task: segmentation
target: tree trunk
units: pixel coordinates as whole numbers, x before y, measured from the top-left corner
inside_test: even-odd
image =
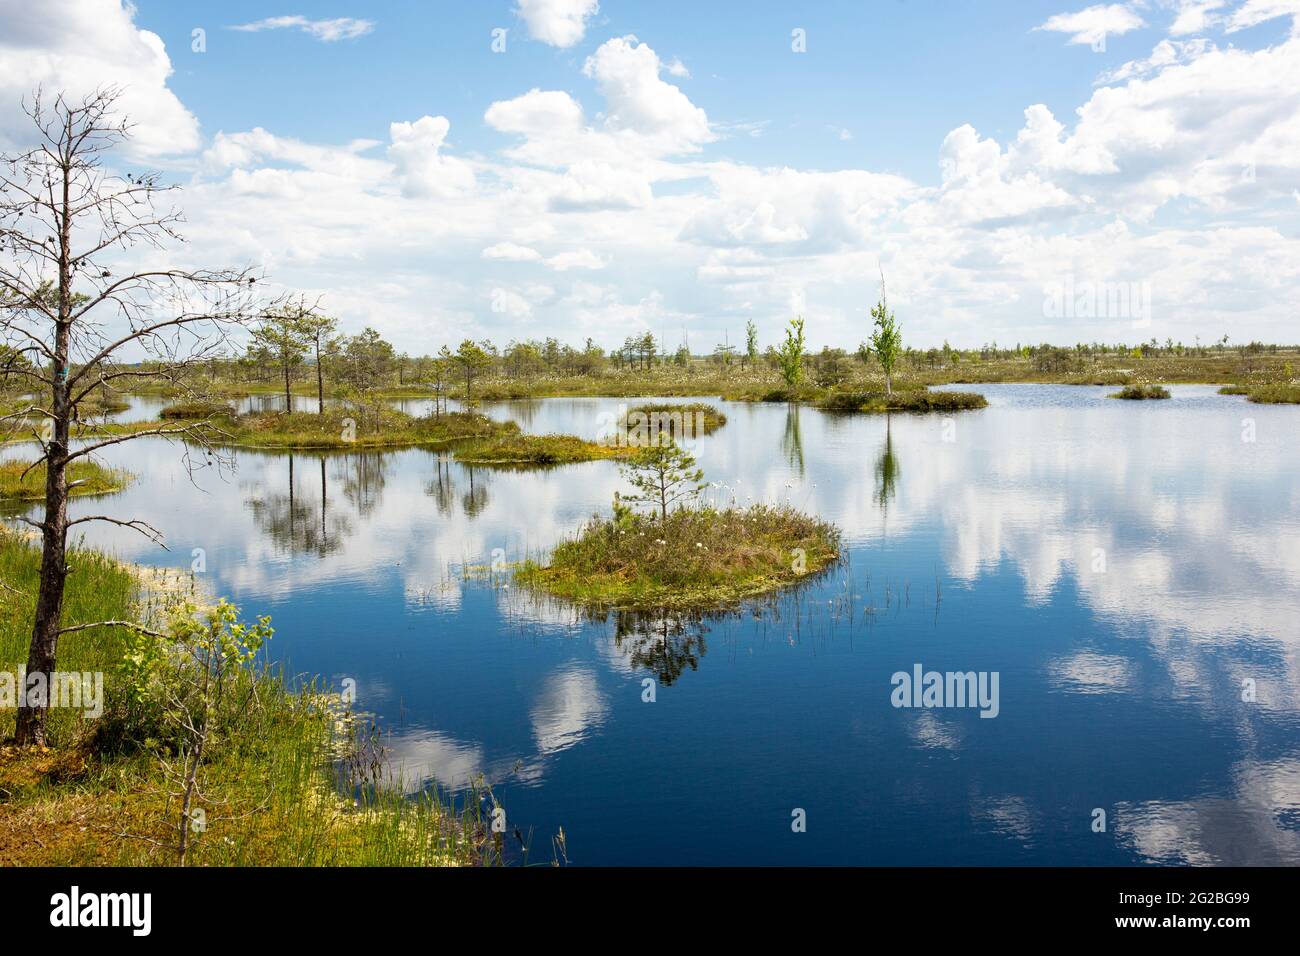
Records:
[[[45,694],[34,704],[24,700],[16,716],[15,740],[19,746],[46,745],[48,741],[46,726],[52,672],[56,669],[57,648],[67,574],[66,551],[68,489],[66,471],[70,426],[69,349],[72,314],[71,224],[69,174],[71,159],[64,157],[59,240],[59,303],[55,337],[54,360],[51,364],[53,429],[46,447],[46,502],[42,533],[42,551],[37,599],[25,681],[29,681],[33,673],[45,676]]]
[[[62,464],[47,463],[46,503],[46,518],[43,536],[38,595],[25,679],[34,674],[45,675],[45,695],[34,702],[25,701],[18,711],[15,738],[19,746],[47,746],[46,722],[52,674],[56,667],[57,646],[67,574],[66,557],[66,473]]]
[[[319,337],[316,342],[316,358],[318,385],[318,414],[323,416],[323,370],[321,362]]]
[[[287,361],[283,364],[284,384],[286,402],[285,413],[292,412],[290,384],[290,369]]]
[[[326,467],[325,457],[323,455],[320,460],[321,496],[321,530],[322,552],[327,548],[327,515],[326,511],[327,501],[327,490]]]

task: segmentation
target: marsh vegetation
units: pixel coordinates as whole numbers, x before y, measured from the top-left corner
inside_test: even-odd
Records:
[[[10,865],[466,865],[500,860],[499,844],[491,839],[477,796],[458,805],[430,790],[411,800],[392,788],[381,742],[369,721],[315,683],[295,687],[260,653],[262,638],[270,639],[270,621],[245,623],[229,605],[212,604],[185,579],[159,580],[93,550],[74,550],[68,557],[76,565],[63,609],[68,632],[61,647],[63,672],[103,675],[99,714],[88,717],[82,708],[51,708],[47,748],[0,747],[0,845]],[[19,535],[0,531],[0,671],[12,672],[24,662],[38,583],[38,549]],[[15,712],[11,702],[0,710],[0,739],[11,738]],[[121,623],[80,628],[101,620]]]
[[[1163,386],[1147,384],[1139,385],[1126,385],[1119,391],[1108,397],[1125,400],[1162,400],[1171,398],[1169,390]]]
[[[46,493],[47,470],[43,462],[11,459],[0,463],[0,501],[33,502],[43,500]],[[127,486],[135,478],[129,471],[109,467],[94,460],[79,460],[68,469],[69,495],[74,497],[112,494]]]
[[[577,535],[556,545],[546,565],[527,560],[515,575],[520,583],[590,608],[646,609],[651,608],[696,609],[725,606],[793,584],[833,563],[839,555],[839,531],[831,525],[788,506],[757,504],[748,507],[699,505],[699,496],[708,486],[692,455],[670,442],[636,450],[624,467],[624,477],[632,486],[631,494],[616,493],[610,517],[593,516]]]

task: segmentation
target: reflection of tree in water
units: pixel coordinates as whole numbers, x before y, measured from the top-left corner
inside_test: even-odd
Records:
[[[876,486],[876,499],[882,510],[887,516],[889,503],[896,494],[900,468],[898,459],[893,450],[889,415],[886,417],[886,436],[884,446],[875,466]]]
[[[486,475],[480,471],[476,477],[476,469],[472,466],[466,466],[465,470],[468,476],[468,488],[462,499],[462,507],[466,516],[472,518],[476,517],[486,509],[489,500]]]
[[[361,518],[369,517],[377,506],[382,496],[390,464],[388,455],[381,452],[356,452],[334,458],[333,478],[340,483],[344,496],[354,507]]]
[[[708,630],[701,617],[675,614],[664,611],[620,611],[615,614],[615,646],[625,653],[634,666],[643,667],[652,672],[661,685],[670,686],[687,669],[696,670],[707,649],[705,639]]]
[[[541,400],[535,399],[526,399],[522,400],[513,400],[503,403],[507,418],[516,422],[525,428],[532,424],[538,411],[542,406]]]
[[[788,403],[784,434],[782,438],[782,447],[789,463],[797,468],[800,475],[804,475],[805,467],[800,422],[800,412],[798,403]]]
[[[435,475],[425,486],[425,493],[434,499],[439,514],[445,517],[451,515],[454,504],[454,495],[455,491],[451,473],[452,466],[450,461],[446,456],[436,455],[434,459],[435,467]]]
[[[486,509],[489,503],[489,472],[469,466],[454,466],[450,459],[444,456],[436,456],[434,476],[425,484],[425,493],[434,499],[440,516],[448,516],[453,512],[456,500],[457,484],[453,477],[453,467],[458,468],[465,480],[463,484],[464,491],[460,503],[464,514],[471,518],[476,517]]]
[[[314,553],[321,556],[338,551],[345,540],[355,532],[350,515],[329,509],[325,457],[319,458],[319,497],[309,489],[305,495],[297,485],[304,465],[302,457],[289,454],[287,490],[283,492],[265,490],[247,500],[246,504],[259,527],[280,547],[292,553]],[[307,472],[316,471],[309,460],[306,465]]]

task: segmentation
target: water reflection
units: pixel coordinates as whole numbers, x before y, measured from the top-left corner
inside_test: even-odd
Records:
[[[340,550],[356,529],[356,517],[365,518],[365,512],[359,509],[357,514],[342,508],[329,509],[329,483],[326,455],[308,457],[293,453],[288,453],[271,459],[285,468],[284,491],[277,490],[264,479],[251,485],[245,504],[260,530],[280,548],[291,553],[308,553],[324,556]],[[318,479],[319,488],[303,490],[301,478],[304,467],[310,476]]]
[[[900,470],[898,458],[894,450],[892,435],[892,416],[886,415],[886,432],[884,444],[875,466],[876,488],[876,500],[883,515],[887,516],[889,504],[897,492]]]
[[[708,630],[704,616],[657,612],[621,611],[614,615],[614,643],[634,667],[651,671],[660,686],[671,686],[688,669],[695,671],[707,650],[706,641]]]
[[[425,485],[425,494],[435,500],[439,514],[445,517],[451,513],[454,503],[454,488],[452,480],[452,465],[449,459],[443,456],[437,456],[434,460],[435,473],[433,478]]]
[[[240,452],[237,485],[201,475],[197,494],[184,476],[176,446],[152,439],[109,450],[107,461],[140,477],[111,503],[115,515],[145,518],[163,530],[173,551],[157,552],[121,529],[86,526],[91,539],[127,559],[187,567],[191,547],[208,548],[209,587],[275,619],[274,653],[300,672],[358,679],[361,706],[382,718],[412,785],[460,785],[476,772],[501,785],[512,821],[581,835],[582,862],[1005,863],[1300,862],[1300,492],[1294,408],[1251,406],[1208,388],[1176,387],[1169,403],[1114,403],[1093,387],[981,386],[991,407],[958,416],[952,442],[936,416],[834,416],[790,405],[728,405],[728,425],[692,445],[706,476],[756,501],[789,501],[841,526],[850,567],[752,614],[702,618],[626,614],[597,619],[459,573],[501,549],[511,560],[542,554],[608,504],[622,480],[613,461],[541,471],[483,471],[423,450],[332,456]],[[889,705],[889,674],[921,662],[928,668],[1001,672],[1002,710],[994,721],[960,709],[898,710]],[[589,434],[620,399],[570,399],[528,403],[531,431]],[[841,822],[786,840],[792,805]],[[1114,824],[1105,836],[1087,827],[1095,806],[1107,807]],[[658,704],[643,704],[640,681],[649,675],[660,683]],[[721,823],[713,811],[720,792],[737,808]],[[1240,422],[1253,417],[1259,440],[1243,444]],[[485,412],[503,418],[514,403],[484,404]],[[73,517],[105,505],[73,500]]]
[[[392,452],[367,452],[363,451],[335,457],[334,478],[340,485],[344,497],[353,507],[359,518],[368,518],[378,506],[386,487],[387,477],[392,461]]]
[[[796,403],[789,403],[786,407],[784,431],[782,437],[781,446],[788,462],[797,470],[798,474],[802,476],[805,472],[802,432],[800,426],[800,412],[801,406]]]

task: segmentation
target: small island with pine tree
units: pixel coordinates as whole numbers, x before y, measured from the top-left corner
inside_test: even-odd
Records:
[[[516,571],[516,580],[526,587],[571,601],[593,610],[653,608],[683,610],[725,606],[797,583],[831,566],[839,557],[840,533],[836,527],[787,505],[757,504],[747,507],[713,507],[700,502],[701,493],[708,487],[694,457],[664,434],[657,443],[638,449],[621,467],[634,492],[625,496],[616,492],[610,517],[594,515],[576,536],[558,544],[547,565],[528,560]]]

